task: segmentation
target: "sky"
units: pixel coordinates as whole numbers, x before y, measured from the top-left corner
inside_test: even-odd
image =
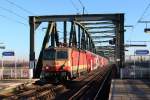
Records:
[[[29,58],[29,27],[28,20],[29,16],[42,15],[58,15],[73,14],[82,13],[82,7],[80,3],[79,2],[80,0],[0,0],[0,43],[4,43],[5,44],[0,44],[0,46],[5,45],[7,49],[3,50],[0,50],[0,54],[1,53],[5,51],[15,51],[16,59],[22,60],[23,59],[28,60]],[[139,20],[148,4],[150,3],[150,0],[81,0],[84,6],[85,6],[86,12],[88,12],[88,14],[115,13],[125,13],[125,25],[132,25],[135,27],[133,28],[127,28],[125,27],[126,30],[125,35],[125,43],[127,44],[131,43],[127,41],[150,41],[150,34],[148,34],[144,33],[144,29],[146,26],[146,24],[138,23],[136,22]],[[36,43],[36,53],[37,51],[36,58],[37,58],[38,53],[40,50],[41,46],[41,42],[43,38],[43,32],[42,27],[39,27],[37,31],[36,32],[36,37],[37,37],[35,41]],[[130,48],[128,52],[125,53],[128,55],[132,55],[134,50],[139,49],[149,49],[150,45],[150,42],[145,42],[148,46],[144,48]],[[150,20],[150,7],[144,14],[141,20]],[[148,28],[149,26],[150,22],[147,26]],[[17,6],[15,5],[19,5],[19,7]],[[144,43],[139,43],[142,44]]]

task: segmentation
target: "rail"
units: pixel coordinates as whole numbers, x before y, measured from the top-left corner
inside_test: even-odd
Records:
[[[101,91],[103,91],[104,94],[105,92],[105,96],[106,94],[108,98],[109,91],[105,91],[108,90],[109,90],[110,83],[111,81],[110,82],[111,78],[110,80],[111,76],[112,68],[109,68],[106,72],[102,72],[98,74],[96,74],[88,83],[83,86],[75,93],[68,99],[70,100],[85,99],[89,99],[89,100],[91,99],[100,100],[98,99],[100,96]],[[105,86],[107,87],[104,87]]]
[[[97,73],[94,77],[92,77],[92,79],[89,81],[82,87],[72,96],[68,99],[71,100],[76,100],[82,97],[83,95],[84,97],[85,92],[89,90],[90,90],[91,87],[94,82],[94,80],[93,79],[95,78],[97,79],[103,76],[99,74],[101,73]]]
[[[99,89],[95,97],[94,96],[94,100],[99,100],[100,98],[104,98],[104,96],[102,96],[102,92],[106,91],[105,92],[107,91],[104,90],[105,86],[106,85],[110,85],[107,83],[110,83],[112,70],[109,70],[109,71],[101,84]],[[107,92],[106,94],[108,94]],[[108,97],[108,96],[107,95],[107,97]]]
[[[109,89],[109,81],[111,77],[112,67],[109,66],[105,67],[105,68],[95,72],[92,73],[94,74],[91,74],[78,80],[79,81],[67,81],[67,83],[55,85],[56,84],[48,84],[50,83],[43,85],[38,84],[22,85],[20,87],[16,88],[16,91],[12,93],[12,95],[7,99],[25,99],[23,98],[30,99],[32,98],[37,99],[55,99],[57,100],[57,96],[60,97],[61,97],[62,94],[64,96],[66,90],[70,89],[69,93],[70,94],[66,95],[66,99],[72,100],[77,99],[87,99],[85,98],[94,99],[95,97],[95,100],[100,97],[103,98],[104,94],[103,94],[104,92],[106,96],[106,92],[109,93],[107,92],[109,91],[105,91]],[[60,100],[62,98],[58,99]],[[63,91],[65,92],[60,92]],[[82,82],[84,83],[81,83]],[[108,98],[108,95],[107,96]]]
[[[56,85],[56,86],[52,84],[46,84],[42,86],[38,85],[33,85],[25,87],[27,86],[25,86],[18,90],[16,90],[16,92],[11,96],[7,98],[3,98],[5,99],[8,100],[6,99],[11,100],[11,99],[16,100],[21,100],[19,99],[23,100],[27,99],[31,100],[29,99],[36,100],[36,99],[40,100],[44,99],[45,100],[50,99],[54,99],[55,95],[56,95],[56,91],[58,91],[64,88],[64,86],[62,85]]]

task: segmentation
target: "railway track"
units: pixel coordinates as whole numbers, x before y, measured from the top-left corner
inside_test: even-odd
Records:
[[[68,100],[85,100],[90,99],[88,100],[94,99],[94,98],[98,92],[98,90],[102,84],[103,81],[106,75],[111,71],[111,67],[107,67],[107,68],[102,69],[91,74],[91,75],[84,78],[78,82],[67,83],[69,84],[69,86],[65,86],[70,89],[70,90],[64,93],[63,93],[56,97],[56,100],[60,100],[61,99],[66,100],[70,99]]]
[[[92,99],[96,96],[96,93],[98,93],[98,90],[104,79],[104,78],[111,68],[109,67],[105,68],[101,68],[101,70],[99,71],[93,71],[90,73],[86,75],[76,79],[72,81],[68,81],[62,84],[50,84],[50,83],[43,85],[44,84],[40,85],[34,84],[29,85],[27,84],[19,86],[14,93],[9,97],[4,99],[7,100],[27,100],[25,99],[32,100],[45,100],[54,99],[58,100],[62,99],[66,100],[67,99],[72,100],[89,98],[89,99],[93,98]]]
[[[55,96],[57,94],[55,93],[64,89],[64,87],[65,86],[61,85],[46,84],[42,86],[38,85],[23,86],[22,88],[17,90],[14,94],[15,95],[13,95],[5,99],[8,100],[13,100],[11,99],[16,100],[27,100],[25,99],[31,100],[35,100],[39,99],[42,100],[46,100],[53,99]]]
[[[88,100],[92,100],[95,99],[93,100],[98,100],[100,92],[102,91],[102,87],[103,87],[107,79],[111,72],[110,70],[108,71],[103,73],[99,73],[97,74],[89,81],[75,93],[74,92],[74,96],[73,94],[69,99],[70,100],[86,100],[84,99]]]

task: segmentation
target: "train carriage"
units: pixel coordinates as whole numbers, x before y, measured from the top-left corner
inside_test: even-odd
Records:
[[[47,79],[53,78],[62,79],[72,79],[79,76],[81,74],[90,72],[92,70],[96,70],[96,69],[105,65],[108,64],[108,59],[105,58],[95,54],[88,51],[75,48],[63,47],[57,47],[55,48],[48,48],[44,50],[43,55],[43,61],[42,72],[41,76],[43,79],[43,77]]]

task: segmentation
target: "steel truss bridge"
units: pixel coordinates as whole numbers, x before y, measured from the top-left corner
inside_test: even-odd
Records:
[[[31,16],[29,17],[30,31],[30,68],[34,68],[34,78],[39,78],[42,68],[42,53],[44,49],[50,46],[53,47],[57,47],[63,44],[64,45],[70,47],[80,48],[81,49],[86,50],[105,56],[109,58],[113,58],[113,61],[117,64],[118,68],[120,68],[124,66],[124,20],[124,14],[122,13],[117,13],[115,14],[94,14],[74,15],[66,15],[36,16]],[[36,65],[35,64],[35,36],[35,32],[38,28],[43,22],[47,22],[48,24],[46,28],[45,27],[46,30],[41,50],[39,56],[39,58]],[[63,29],[63,32],[59,32],[59,27],[61,22],[61,29]]]

